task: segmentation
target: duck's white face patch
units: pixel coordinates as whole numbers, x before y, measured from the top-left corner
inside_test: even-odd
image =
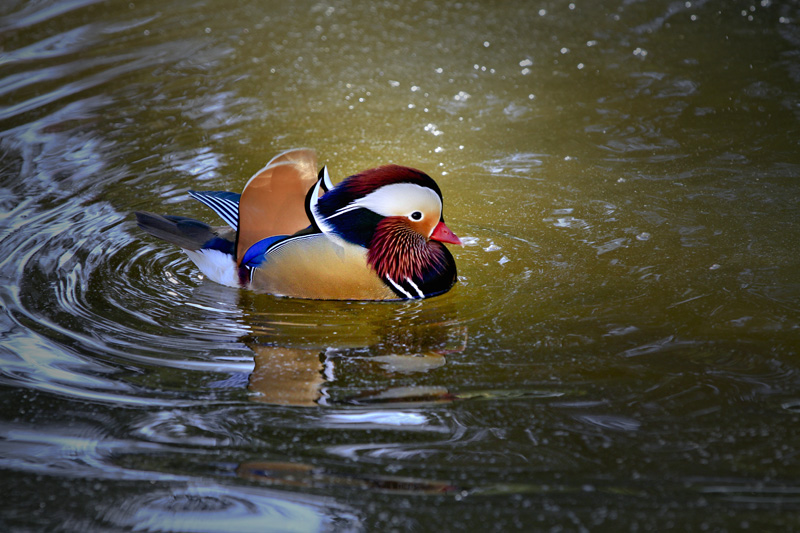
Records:
[[[398,183],[384,186],[350,204],[369,209],[382,216],[404,216],[409,217],[416,212],[420,212],[425,217],[434,217],[437,221],[441,215],[442,203],[438,195],[430,188],[410,183]],[[414,220],[421,220],[415,216]]]

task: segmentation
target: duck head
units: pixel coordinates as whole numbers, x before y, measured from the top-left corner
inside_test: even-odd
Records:
[[[395,279],[421,279],[427,277],[427,272],[443,270],[452,259],[442,243],[461,244],[460,239],[445,225],[442,213],[443,204],[441,191],[433,179],[419,170],[396,165],[387,165],[359,173],[344,180],[319,198],[312,210],[315,222],[323,232],[367,249],[367,261],[379,276]]]

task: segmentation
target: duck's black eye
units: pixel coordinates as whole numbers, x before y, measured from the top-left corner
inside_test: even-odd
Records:
[[[415,221],[418,221],[422,219],[423,215],[421,212],[417,211],[416,211],[412,213],[411,212],[410,218]]]

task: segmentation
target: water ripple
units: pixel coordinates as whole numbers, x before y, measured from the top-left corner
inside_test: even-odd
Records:
[[[155,490],[120,501],[118,506],[107,509],[103,519],[115,527],[132,528],[138,531],[169,532],[193,531],[200,532],[220,532],[224,531],[263,532],[268,524],[280,524],[279,529],[283,531],[328,531],[333,530],[360,531],[361,527],[356,514],[351,510],[328,499],[253,488],[191,483],[187,485]]]

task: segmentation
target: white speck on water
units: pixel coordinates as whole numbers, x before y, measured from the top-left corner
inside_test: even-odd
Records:
[[[642,232],[636,236],[636,239],[640,241],[646,241],[650,239],[650,234],[647,232]]]
[[[538,12],[539,16],[545,16],[547,13],[546,9],[540,9]]]
[[[442,135],[443,133],[442,131],[438,129],[436,125],[432,123],[428,123],[424,128],[424,130],[436,136]]]
[[[522,75],[526,75],[530,73],[531,71],[528,67],[524,68],[520,71]]]
[[[533,65],[533,61],[529,58],[527,58],[519,62],[519,66],[522,67],[529,67]]]
[[[504,265],[506,263],[510,261],[510,260],[507,256],[503,256],[498,262],[500,265]]]
[[[712,264],[709,268],[709,270],[716,270],[722,267],[721,266],[721,265],[714,263],[716,264]]]
[[[485,248],[484,249],[485,252],[492,252],[497,251],[501,249],[502,248],[493,243],[490,244],[490,245]]]
[[[400,83],[399,81],[393,80],[389,80],[389,85],[392,87],[399,87]]]
[[[490,47],[490,42],[488,41],[484,41],[483,44],[483,46],[487,48]]]
[[[470,98],[471,96],[470,94],[462,90],[457,93],[453,98],[455,100],[460,102],[464,102]]]

